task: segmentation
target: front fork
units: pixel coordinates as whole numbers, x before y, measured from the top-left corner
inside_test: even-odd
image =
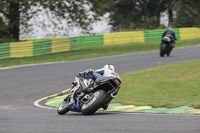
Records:
[[[85,95],[82,91],[81,94],[77,97],[79,98],[75,99],[75,95],[80,88],[80,85],[76,85],[75,87],[74,85],[70,91],[70,95],[69,93],[70,97],[70,103],[69,101],[70,111],[81,112],[80,99],[81,101],[81,98]]]
[[[70,95],[69,93],[70,97],[70,100],[69,105],[74,105],[72,104],[76,102],[75,101],[74,97],[77,90],[79,89],[80,85],[75,85],[77,86],[72,86],[72,87],[70,91]]]
[[[66,99],[67,101],[67,97],[70,96],[70,101],[68,105],[70,111],[79,112],[81,112],[81,107],[79,102],[74,99],[74,95],[76,91],[75,91],[71,93],[66,97],[65,101]]]

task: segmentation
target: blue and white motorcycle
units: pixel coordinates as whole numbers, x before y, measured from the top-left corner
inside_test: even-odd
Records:
[[[65,114],[69,111],[77,112],[81,112],[84,115],[91,115],[95,113],[98,109],[103,108],[105,111],[113,98],[117,95],[120,88],[121,80],[120,76],[115,72],[109,71],[111,72],[107,72],[104,76],[101,76],[94,81],[91,79],[87,79],[80,77],[75,77],[75,82],[74,80],[71,90],[70,88],[70,93],[61,103],[57,109],[57,113],[60,115],[64,115]],[[93,87],[87,91],[86,91],[82,89],[83,87],[91,85],[93,83]]]

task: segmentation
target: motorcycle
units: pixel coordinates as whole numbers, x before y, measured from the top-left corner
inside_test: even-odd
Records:
[[[164,38],[163,36],[162,42],[160,46],[160,56],[163,57],[164,57],[166,53],[167,56],[170,56],[170,54],[173,48],[173,46],[171,46],[171,42],[172,44],[171,39],[169,36],[165,36]]]
[[[98,78],[94,81],[91,79],[86,79],[79,76],[75,77],[75,81],[74,81],[69,93],[63,101],[62,101],[57,109],[57,113],[60,115],[63,115],[70,111],[76,112],[80,112],[84,115],[91,115],[95,113],[98,109],[103,108],[105,111],[113,98],[117,95],[120,88],[121,80],[120,76],[115,72],[110,72],[103,76],[98,74],[99,78]],[[83,88],[92,84],[93,84],[93,86],[88,92],[81,88]]]

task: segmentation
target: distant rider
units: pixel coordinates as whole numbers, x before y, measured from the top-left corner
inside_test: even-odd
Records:
[[[166,31],[163,33],[162,38],[166,36],[169,37],[170,37],[171,41],[170,45],[172,46],[170,47],[174,47],[175,46],[175,42],[177,39],[174,32],[171,27],[168,27]],[[163,44],[163,39],[162,42]]]

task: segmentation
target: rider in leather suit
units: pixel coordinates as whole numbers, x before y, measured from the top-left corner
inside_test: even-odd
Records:
[[[168,27],[166,31],[163,33],[162,38],[166,36],[170,37],[171,39],[171,44],[170,42],[171,47],[174,47],[175,46],[175,42],[177,39],[174,32],[171,27]],[[163,40],[162,39],[162,41],[163,41]]]
[[[100,75],[103,76],[104,76],[105,71],[113,71],[114,73],[115,69],[114,66],[109,64],[106,65],[102,68],[97,70],[89,69],[82,72],[80,72],[78,76],[83,77],[81,78],[92,79],[94,82]],[[83,87],[83,91],[87,91],[91,90],[91,89],[93,86],[93,84],[90,84],[90,85],[84,88]]]

